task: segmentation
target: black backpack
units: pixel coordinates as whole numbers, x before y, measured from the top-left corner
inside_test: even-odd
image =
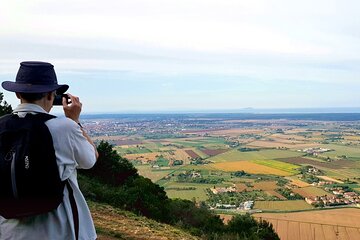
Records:
[[[45,213],[57,208],[63,200],[63,192],[65,183],[60,180],[53,142],[50,132],[44,122],[55,117],[51,115],[43,113],[32,114],[28,113],[23,119],[15,114],[6,115],[0,118],[0,215],[7,219],[27,217]]]

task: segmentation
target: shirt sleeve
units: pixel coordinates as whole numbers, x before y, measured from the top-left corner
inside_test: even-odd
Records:
[[[96,161],[95,149],[94,148],[87,140],[83,135],[82,131],[78,125],[74,122],[75,126],[72,128],[73,130],[72,138],[75,160],[77,163],[77,168],[86,169],[92,168]]]
[[[62,180],[68,179],[72,175],[76,168],[89,169],[95,164],[96,160],[95,150],[93,146],[89,143],[83,135],[81,130],[79,126],[73,120],[63,117],[59,117],[50,120],[46,122],[52,136],[59,169],[59,173]]]

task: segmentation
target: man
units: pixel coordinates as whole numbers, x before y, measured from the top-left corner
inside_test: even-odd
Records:
[[[68,180],[71,186],[77,207],[79,224],[78,235],[78,239],[91,240],[97,237],[89,209],[83,196],[78,186],[76,169],[79,168],[87,169],[92,167],[95,163],[98,156],[95,145],[83,129],[79,121],[82,105],[78,97],[68,94],[71,101],[70,105],[64,97],[62,102],[64,113],[66,117],[61,117],[53,118],[45,122],[52,136],[59,173],[60,177],[62,181]],[[58,85],[56,76],[53,65],[43,62],[21,62],[19,70],[15,82],[6,81],[1,84],[4,89],[15,93],[20,102],[19,106],[12,112],[20,117],[25,117],[26,114],[49,113],[52,108],[55,95],[64,93],[69,87],[68,85]],[[16,240],[24,239],[28,240],[51,239],[67,240],[76,239],[76,233],[74,225],[73,211],[69,197],[69,190],[65,186],[64,191],[63,201],[56,209],[44,214],[18,219],[6,219],[0,216],[0,239],[3,240],[7,239]]]

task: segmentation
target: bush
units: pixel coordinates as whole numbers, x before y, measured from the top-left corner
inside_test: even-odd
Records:
[[[93,168],[89,170],[81,170],[80,172],[83,174],[97,179],[104,183],[114,186],[120,186],[126,182],[130,178],[135,178],[139,176],[136,169],[127,159],[120,157],[116,151],[112,148],[113,146],[107,142],[101,141],[97,148],[99,154],[99,158]]]

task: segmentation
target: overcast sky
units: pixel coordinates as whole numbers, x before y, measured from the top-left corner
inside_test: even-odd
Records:
[[[334,0],[304,0],[298,1],[278,0],[140,0],[0,0],[0,81],[14,80],[21,61],[30,60],[48,61],[54,64],[59,83],[70,84],[69,92],[79,96],[83,102],[85,112],[190,111],[220,109],[229,110],[247,108],[360,107],[360,1]],[[14,106],[18,103],[13,94],[3,91],[6,99]]]

